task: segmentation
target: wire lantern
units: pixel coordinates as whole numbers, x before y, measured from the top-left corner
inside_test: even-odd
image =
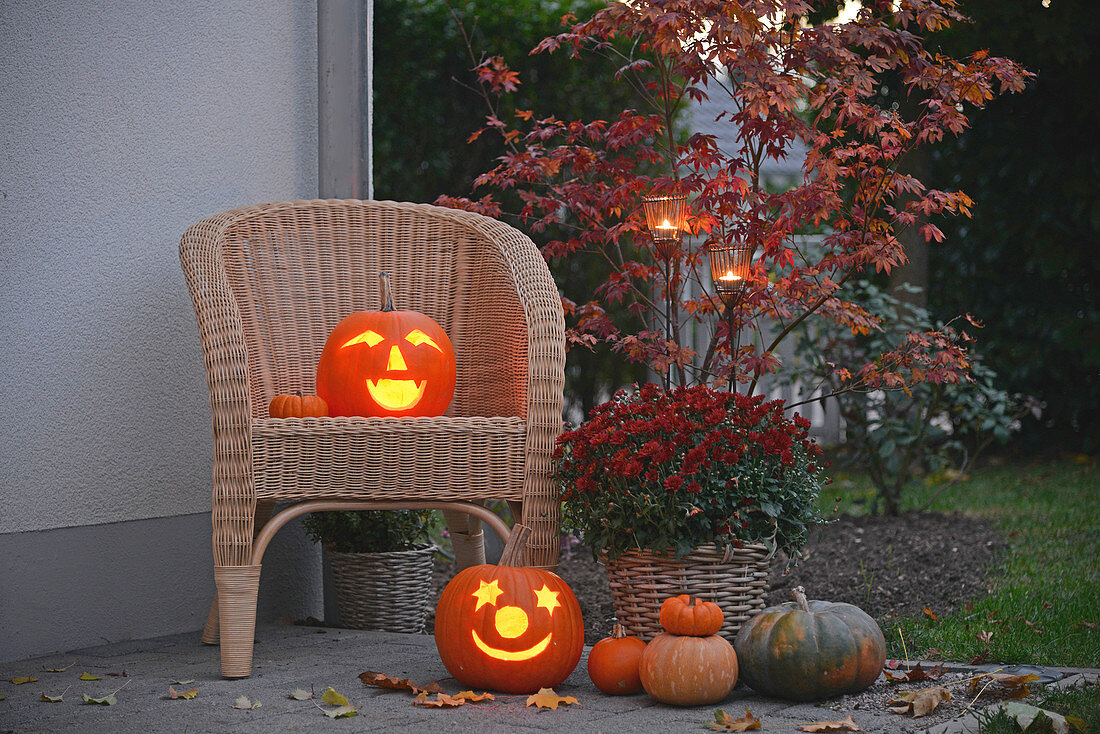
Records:
[[[749,243],[727,244],[711,241],[708,245],[712,280],[717,294],[728,310],[732,310],[743,298],[748,290],[752,256],[754,248]]]
[[[643,203],[647,226],[653,239],[655,252],[660,259],[669,260],[676,256],[686,221],[686,195],[682,194],[660,195],[645,197]]]

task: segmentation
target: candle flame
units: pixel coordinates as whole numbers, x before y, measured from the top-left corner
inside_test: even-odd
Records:
[[[721,276],[719,280],[728,281],[737,281],[742,279],[742,276],[734,273],[731,271],[727,271],[727,273]]]
[[[670,229],[674,227],[673,226],[667,218],[665,219],[664,219],[660,226],[660,228],[666,229]]]

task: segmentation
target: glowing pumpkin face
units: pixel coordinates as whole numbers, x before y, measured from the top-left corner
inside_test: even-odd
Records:
[[[379,311],[358,311],[344,318],[330,333],[318,363],[317,376],[317,393],[326,401],[332,416],[419,416],[442,415],[453,397],[456,373],[453,348],[445,332],[433,319],[419,312],[395,310],[389,292],[387,274],[382,274],[383,308]]]
[[[465,685],[511,693],[528,693],[560,684],[575,669],[583,647],[584,630],[579,604],[569,586],[557,575],[541,569],[502,565],[480,565],[463,570],[445,587],[436,609],[435,638],[440,657],[450,674]]]

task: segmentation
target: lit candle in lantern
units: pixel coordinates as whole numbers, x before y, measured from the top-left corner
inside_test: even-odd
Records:
[[[677,227],[671,224],[671,222],[667,218],[662,221],[660,225],[654,228],[653,234],[655,239],[660,240],[673,240],[677,239]]]
[[[742,276],[734,273],[732,270],[730,270],[720,277],[720,280],[728,282],[733,282],[737,281],[742,280]]]

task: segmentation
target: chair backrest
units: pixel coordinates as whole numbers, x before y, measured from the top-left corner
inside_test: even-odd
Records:
[[[527,397],[527,321],[505,253],[491,234],[505,226],[472,214],[425,205],[351,201],[288,202],[247,208],[225,229],[220,247],[226,276],[239,312],[247,352],[253,417],[264,417],[269,402],[276,394],[315,391],[315,368],[328,334],[341,319],[356,310],[376,310],[380,307],[379,272],[389,272],[396,308],[420,311],[435,319],[450,336],[456,352],[457,384],[449,416],[525,416]]]

